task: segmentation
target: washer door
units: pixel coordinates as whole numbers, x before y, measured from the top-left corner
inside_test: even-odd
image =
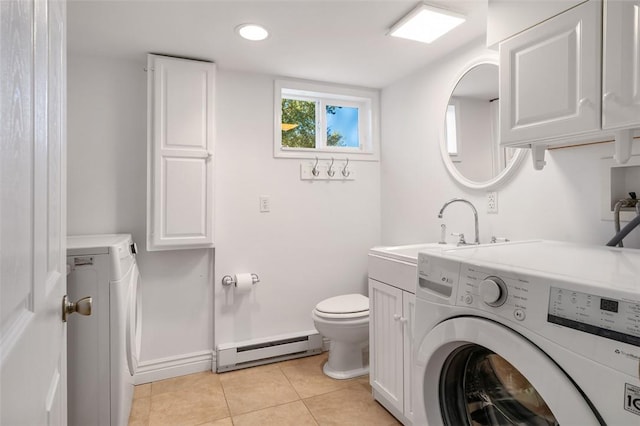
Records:
[[[485,319],[462,317],[448,320],[438,325],[420,342],[416,356],[417,379],[414,405],[416,412],[416,424],[463,426],[518,425],[600,425],[599,418],[583,395],[561,369],[542,351],[520,335],[501,325]]]
[[[141,299],[140,295],[141,291],[139,271],[135,263],[130,278],[130,284],[128,287],[126,314],[126,355],[129,372],[133,376],[137,370],[141,343]]]

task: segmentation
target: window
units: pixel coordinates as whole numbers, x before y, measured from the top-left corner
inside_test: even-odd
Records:
[[[460,153],[460,148],[458,138],[458,130],[457,109],[455,103],[450,103],[447,107],[445,123],[446,122],[445,130],[446,134],[445,135],[447,146],[448,153],[452,157],[458,157]]]
[[[293,81],[279,81],[275,81],[275,102],[274,157],[307,158],[321,157],[328,158],[332,156],[364,160],[378,160],[377,112],[378,106],[378,92],[374,90],[352,89]]]

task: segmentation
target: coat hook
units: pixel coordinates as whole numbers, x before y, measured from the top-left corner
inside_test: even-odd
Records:
[[[331,163],[327,170],[327,173],[329,177],[333,177],[335,174],[335,170],[333,170],[334,159],[332,156],[331,161]]]
[[[346,163],[341,173],[345,178],[350,176],[350,172],[351,173],[347,168],[349,163],[349,158],[346,158]]]
[[[319,161],[318,157],[316,157],[314,167],[313,165],[312,172],[313,176],[317,177],[320,173],[320,172],[317,166],[318,166],[318,161]]]

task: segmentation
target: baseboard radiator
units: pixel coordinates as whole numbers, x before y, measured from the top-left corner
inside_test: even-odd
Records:
[[[233,343],[216,345],[216,372],[223,372],[275,362],[318,354],[322,352],[323,340],[321,335],[317,331],[313,331],[274,336],[262,339],[256,339]]]

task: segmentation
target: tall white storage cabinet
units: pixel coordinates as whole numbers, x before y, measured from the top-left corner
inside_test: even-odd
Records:
[[[213,247],[213,213],[214,129],[215,63],[154,55],[148,55],[148,177],[147,200],[147,250],[164,250]]]
[[[502,144],[532,140],[542,140],[563,135],[574,135],[599,130],[601,113],[600,104],[601,82],[600,60],[601,44],[601,3],[597,1],[588,1],[501,43],[500,48],[500,135]]]

